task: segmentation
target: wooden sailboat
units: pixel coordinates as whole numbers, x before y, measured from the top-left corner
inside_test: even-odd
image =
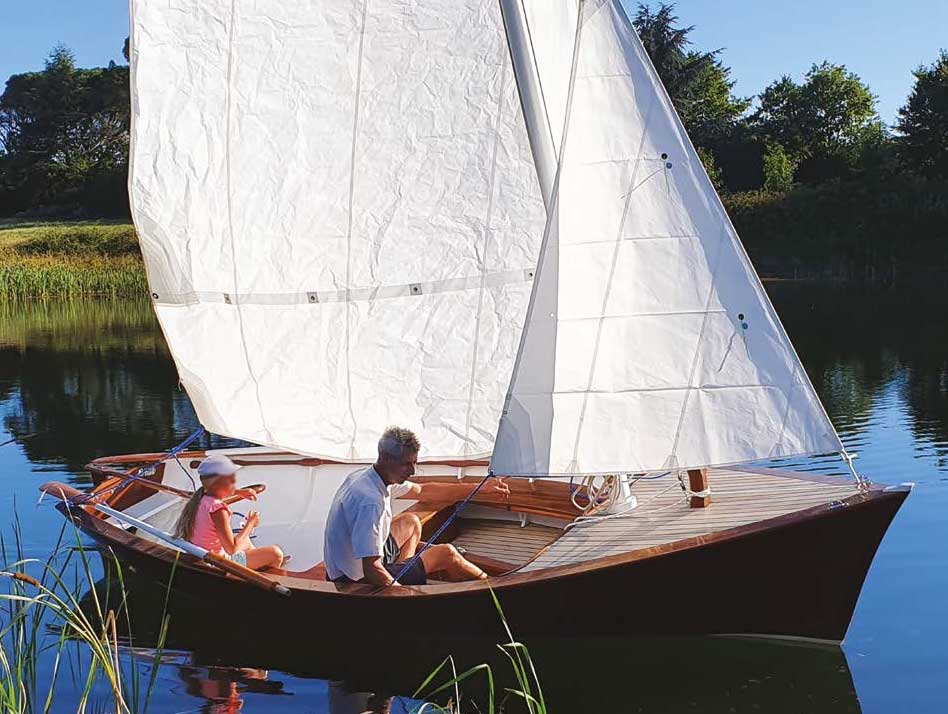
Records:
[[[166,538],[204,452],[100,459],[89,466],[100,482],[89,495],[48,485],[82,529],[140,571],[166,582],[177,559],[174,590],[244,607],[269,608],[290,627],[349,636],[404,636],[403,622],[412,622],[419,635],[481,636],[497,620],[484,583],[448,583],[390,589],[327,583],[322,566],[322,531],[331,497],[345,475],[374,458],[375,440],[389,423],[415,427],[423,446],[419,479],[481,479],[487,472],[512,477],[508,502],[478,495],[442,535],[484,568],[519,634],[742,633],[841,640],[876,548],[910,488],[815,477],[741,465],[765,459],[836,452],[852,463],[817,397],[619,0],[394,0],[299,3],[180,0],[175,7],[132,1],[133,137],[131,195],[156,312],[198,416],[208,430],[266,446],[224,451],[242,464],[241,483],[260,483],[261,541],[278,542],[292,557],[292,569],[257,577],[207,561]],[[455,513],[455,504],[414,503],[428,538]]]

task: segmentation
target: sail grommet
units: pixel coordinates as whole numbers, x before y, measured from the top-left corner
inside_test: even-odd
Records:
[[[315,292],[308,292],[307,294],[307,298],[309,303],[317,303],[319,302],[317,293]]]
[[[668,154],[664,152],[661,155],[661,159],[663,160],[667,160],[668,158]]]
[[[413,295],[420,295],[422,291],[421,290],[421,285],[419,284],[413,284],[411,285],[410,286],[410,293]]]
[[[673,165],[671,162],[666,162],[665,166],[667,169],[671,169]]]
[[[232,300],[230,295],[228,294],[223,294],[224,302],[229,305],[232,304]]]
[[[152,291],[151,296],[154,300],[158,300],[159,299],[159,295],[157,292],[153,292]]]

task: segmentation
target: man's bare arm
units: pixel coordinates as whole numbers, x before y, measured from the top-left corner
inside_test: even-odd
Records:
[[[432,502],[450,503],[463,500],[469,496],[477,484],[463,483],[452,484],[448,483],[427,483],[407,482],[411,485],[409,491],[399,497]],[[502,499],[509,495],[510,489],[502,479],[490,478],[479,494],[486,496],[492,496]]]
[[[362,557],[364,580],[371,584],[385,586],[400,585],[394,582],[393,576],[383,567],[381,556]]]

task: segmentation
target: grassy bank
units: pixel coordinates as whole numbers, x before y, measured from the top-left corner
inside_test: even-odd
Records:
[[[88,222],[70,223],[0,223],[0,299],[14,300],[40,297],[53,298],[67,298],[96,295],[113,297],[143,295],[147,292],[144,268],[133,227],[126,223]]]

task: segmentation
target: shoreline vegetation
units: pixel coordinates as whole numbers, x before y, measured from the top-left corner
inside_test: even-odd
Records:
[[[142,296],[147,294],[145,272],[133,226],[126,222],[89,221],[83,222],[0,222],[0,299],[17,300],[38,298],[65,299],[96,296],[115,297]]]
[[[918,66],[902,70],[913,83],[893,122],[881,117],[873,88],[844,64],[816,60],[803,75],[775,77],[755,98],[738,95],[724,51],[695,48],[691,36],[694,28],[679,20],[673,2],[638,3],[629,16],[758,272],[766,279],[799,279],[865,282],[874,286],[933,279],[948,263],[948,49],[919,48]],[[42,70],[11,75],[0,95],[0,300],[92,296],[148,296],[144,271],[130,219],[128,184],[130,125],[129,65],[113,61],[107,67],[81,68],[67,46],[54,46]],[[132,53],[128,38],[121,51],[126,63]]]
[[[837,181],[816,186],[797,185],[782,191],[722,192],[723,203],[763,280],[822,280],[892,285],[916,278],[928,278],[948,265],[948,181],[930,181],[907,175],[882,182],[870,180]],[[148,291],[143,262],[133,225],[126,221],[0,221],[0,300],[147,297]]]

